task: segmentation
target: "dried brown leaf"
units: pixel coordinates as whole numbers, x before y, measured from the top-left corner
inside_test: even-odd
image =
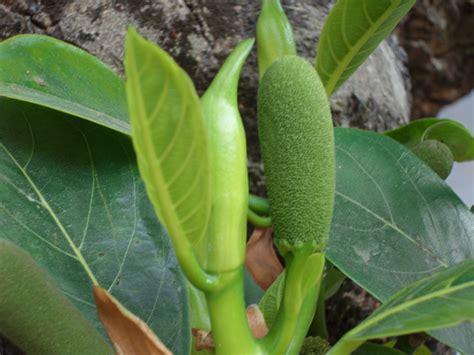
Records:
[[[283,270],[283,267],[273,247],[272,236],[272,228],[267,228],[265,229],[255,229],[252,234],[247,244],[246,255],[246,260],[245,264],[256,283],[264,290],[268,289],[278,276]]]
[[[268,332],[268,328],[265,321],[264,315],[256,304],[252,304],[247,308],[246,312],[249,325],[253,335],[256,339],[260,339],[266,336]]]
[[[170,355],[172,354],[147,325],[143,321],[123,307],[118,301],[105,290],[96,286],[94,288],[94,296],[99,316],[109,337],[113,344],[118,355]]]

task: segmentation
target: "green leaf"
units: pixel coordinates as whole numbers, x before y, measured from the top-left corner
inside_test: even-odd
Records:
[[[260,14],[258,18],[256,28],[259,77],[261,79],[265,71],[272,62],[286,55],[297,55],[297,50],[292,27],[279,0],[262,0]]]
[[[385,136],[360,130],[337,128],[336,133],[336,163],[337,175],[335,208],[327,257],[341,271],[380,300],[385,301],[399,290],[424,277],[467,259],[474,258],[474,216],[451,189],[443,181],[404,146]],[[473,325],[463,325],[449,330],[438,331],[434,334],[438,339],[467,353],[474,353],[471,337],[474,330]]]
[[[26,101],[74,115],[124,133],[129,133],[128,115],[123,81],[118,77],[116,73],[95,57],[76,47],[51,37],[40,35],[18,35],[0,43],[0,96]]]
[[[324,84],[328,95],[330,95],[347,80],[377,47],[392,31],[402,18],[410,9],[415,4],[415,0],[338,0],[329,14],[323,27],[317,52],[316,63],[316,69]]]
[[[454,325],[464,321],[474,321],[474,259],[470,259],[438,272],[430,277],[418,281],[397,293],[392,297],[367,319],[349,332],[333,348],[336,354],[338,349],[357,346],[368,339],[381,338],[412,333],[440,328]]]
[[[68,300],[65,295],[61,292],[44,271],[40,269],[33,259],[24,251],[8,241],[0,238],[0,278],[2,282],[0,289],[0,330],[2,335],[7,337],[27,353],[46,354],[82,353],[113,354],[112,348],[98,332]]]
[[[210,176],[209,157],[207,137],[200,103],[193,84],[189,77],[165,51],[141,37],[131,28],[127,34],[125,67],[128,80],[126,86],[134,146],[137,156],[140,173],[145,183],[148,194],[162,223],[170,234],[179,260],[188,278],[193,283],[202,282],[203,288],[206,283],[201,274],[195,275],[201,271],[191,247],[201,240],[206,231],[211,209]]]
[[[35,105],[10,99],[0,99],[0,238],[10,240],[27,251],[48,274],[82,313],[99,328],[92,292],[92,285],[95,280],[132,312],[144,320],[160,337],[168,347],[177,353],[187,353],[190,344],[189,319],[186,287],[167,235],[157,220],[137,171],[133,150],[128,137],[85,121],[72,119],[63,113]]]
[[[418,143],[425,140],[437,140],[442,142],[449,147],[456,161],[463,161],[474,160],[474,136],[461,123],[448,119],[425,118],[415,120],[404,126],[396,129],[385,132],[386,135],[411,148]]]
[[[357,350],[352,353],[355,355],[406,355],[405,353],[399,350],[383,345],[371,343],[368,342],[361,345]]]
[[[268,328],[271,328],[276,319],[277,313],[280,306],[281,301],[283,297],[285,285],[285,272],[284,270],[266,291],[259,303],[259,307],[263,314]]]

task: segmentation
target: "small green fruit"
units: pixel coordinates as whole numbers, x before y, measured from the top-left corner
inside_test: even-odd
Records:
[[[452,170],[454,158],[452,153],[448,146],[441,142],[436,140],[427,140],[419,143],[415,145],[412,149],[413,153],[415,154],[429,166],[437,175],[443,179],[447,178]]]
[[[258,114],[259,132],[272,220],[274,229],[274,240],[281,253],[307,246],[314,251],[322,251],[327,243],[329,230],[332,218],[335,190],[335,156],[334,135],[331,114],[328,99],[322,83],[313,67],[304,59],[294,56],[287,56],[272,63],[263,76],[258,96]]]

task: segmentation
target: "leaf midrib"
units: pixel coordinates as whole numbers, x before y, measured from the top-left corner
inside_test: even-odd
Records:
[[[426,301],[437,298],[446,296],[450,293],[454,293],[470,287],[474,287],[474,281],[470,281],[458,286],[451,287],[436,291],[407,302],[405,302],[388,310],[383,312],[379,315],[372,318],[368,320],[347,334],[348,338],[346,339],[358,340],[362,340],[371,338],[374,336],[361,336],[363,337],[352,336],[352,332],[356,334],[368,328],[374,324],[383,320],[392,315],[406,310]],[[447,325],[442,324],[439,328],[443,328]],[[391,334],[388,332],[387,336]]]
[[[340,78],[352,60],[364,45],[376,31],[385,21],[390,15],[400,4],[401,0],[397,0],[392,2],[392,3],[383,14],[383,15],[378,18],[360,38],[349,50],[339,63],[328,81],[326,85],[326,91],[328,95],[331,95]]]
[[[78,247],[77,247],[57,216],[26,170],[20,165],[16,159],[11,153],[4,145],[3,143],[0,143],[1,148],[5,151],[15,165],[20,171],[33,189],[39,198],[42,205],[50,215],[53,220],[63,235],[67,242],[71,248],[78,261],[83,267],[86,273],[91,280],[94,285],[99,285],[98,281],[87,263]]]

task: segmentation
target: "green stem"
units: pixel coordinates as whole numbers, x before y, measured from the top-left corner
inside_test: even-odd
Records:
[[[309,289],[309,290],[301,308],[299,317],[294,336],[288,348],[287,354],[298,354],[303,344],[305,338],[308,332],[308,329],[315,315],[317,303],[315,301],[319,291],[319,286],[318,284]]]
[[[250,209],[257,213],[265,215],[269,215],[269,203],[267,199],[251,194],[250,193],[248,199],[248,203],[249,209]]]
[[[325,309],[325,300],[326,284],[326,280],[324,277],[321,283],[317,303],[316,313],[310,328],[310,333],[314,336],[318,336],[324,339],[328,339],[328,333],[326,324]]]
[[[324,267],[324,254],[309,254],[302,249],[294,254],[287,254],[286,263],[286,270],[285,289],[281,305],[274,324],[266,337],[260,341],[267,353],[274,354],[297,354],[310,325],[316,304],[316,296],[319,292],[320,281]]]
[[[247,218],[250,223],[257,227],[262,228],[266,228],[271,227],[272,223],[271,218],[269,217],[264,217],[260,216],[250,209],[248,209],[247,214]]]
[[[233,272],[235,277],[233,281],[226,287],[218,291],[206,293],[206,298],[210,315],[214,340],[217,354],[223,354],[228,355],[237,354],[256,354],[260,353],[258,345],[251,334],[246,315],[246,309],[244,300],[243,283],[243,267]]]

